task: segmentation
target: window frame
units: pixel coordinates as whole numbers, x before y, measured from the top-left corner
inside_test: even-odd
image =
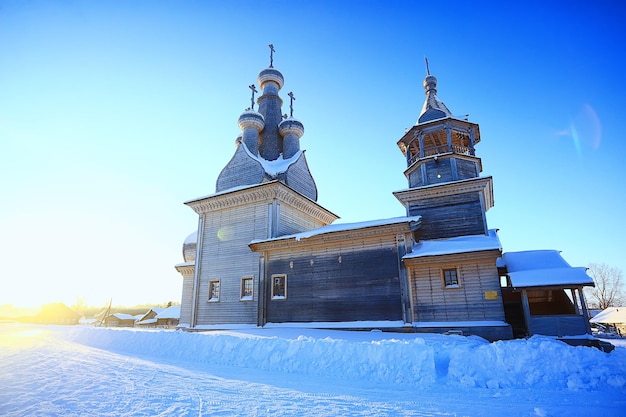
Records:
[[[209,280],[207,302],[211,303],[215,303],[220,301],[221,291],[221,280],[217,279],[213,280]],[[213,293],[215,288],[216,283],[217,285],[217,297],[213,297]]]
[[[240,294],[240,301],[253,301],[254,299],[254,277],[250,276],[244,276],[246,277],[242,277],[241,281]],[[251,282],[250,295],[245,295],[246,283],[247,281]]]
[[[441,267],[441,276],[444,289],[457,289],[461,288],[461,280],[458,267]],[[447,272],[454,272],[454,276],[456,279],[456,283],[452,283],[448,284]]]
[[[271,287],[271,300],[286,300],[287,298],[287,275],[285,274],[274,274],[270,277],[272,278]],[[282,290],[283,294],[278,296],[275,292],[275,285],[276,279],[281,279],[281,277],[283,281]]]

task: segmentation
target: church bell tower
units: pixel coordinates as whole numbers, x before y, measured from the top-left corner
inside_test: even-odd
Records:
[[[475,147],[480,141],[480,132],[478,124],[454,117],[450,111],[437,95],[437,79],[430,73],[427,60],[427,74],[423,83],[426,97],[423,107],[416,123],[397,143],[406,158],[407,168],[404,173],[408,181],[409,189],[393,193],[405,207],[408,216],[422,215],[421,239],[447,238],[466,235],[488,234],[485,212],[493,206],[492,177],[479,177],[482,167],[481,159],[476,156]]]

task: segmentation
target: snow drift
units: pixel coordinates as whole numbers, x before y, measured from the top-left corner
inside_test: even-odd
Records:
[[[232,332],[220,331],[198,333],[79,327],[71,331],[69,337],[75,342],[94,347],[147,359],[158,358],[162,361],[210,364],[259,369],[299,375],[321,376],[346,380],[364,380],[425,387],[433,384],[468,387],[503,388],[557,388],[572,390],[626,389],[626,349],[619,348],[609,353],[586,347],[573,347],[547,337],[533,337],[527,340],[515,340],[490,343],[478,337],[451,336],[428,334],[402,334],[375,332],[354,332],[302,329],[257,329]]]

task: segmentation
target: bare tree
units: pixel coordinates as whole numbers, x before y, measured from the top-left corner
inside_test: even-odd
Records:
[[[612,307],[619,306],[626,301],[626,298],[623,286],[623,274],[621,270],[603,263],[599,264],[595,263],[591,263],[588,268],[588,274],[592,277],[595,284],[595,288],[588,288],[588,292],[590,304],[595,307],[602,310],[608,307]]]

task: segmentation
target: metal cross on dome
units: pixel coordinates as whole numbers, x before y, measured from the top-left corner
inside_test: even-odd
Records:
[[[289,92],[288,95],[290,98],[290,117],[293,117],[293,101],[295,100],[295,96],[294,96],[293,92]]]
[[[269,44],[270,52],[270,68],[273,68],[273,54],[275,51],[273,44]]]
[[[254,110],[254,94],[258,92],[254,84],[253,84],[248,87],[252,90],[251,105],[251,110]]]

